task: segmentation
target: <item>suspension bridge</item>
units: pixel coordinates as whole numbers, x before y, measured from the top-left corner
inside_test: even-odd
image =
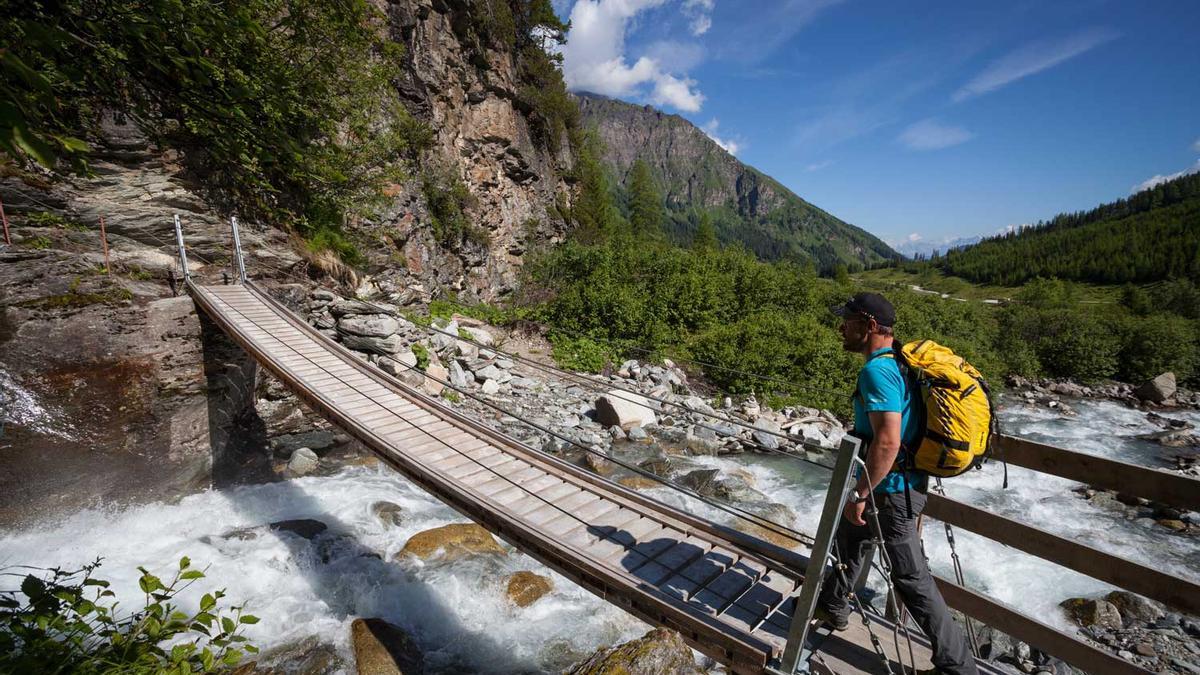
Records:
[[[858,441],[849,437],[840,447],[814,538],[719,503],[714,505],[808,546],[806,554],[787,549],[650,498],[525,444],[459,412],[362,360],[312,327],[247,277],[236,220],[232,220],[235,283],[206,283],[190,275],[182,225],[176,217],[175,238],[183,280],[198,307],[249,354],[315,410],[429,492],[526,553],[609,602],[652,624],[678,630],[689,644],[739,673],[898,673],[930,667],[928,643],[895,612],[891,621],[859,602],[860,618],[846,632],[832,633],[811,621],[823,573],[834,560],[831,543],[860,450]],[[1193,614],[1200,613],[1200,585],[1017,521],[938,495],[930,495],[926,515],[1116,585]],[[1200,481],[1186,477],[1001,435],[996,441],[1007,463],[1192,509],[1200,509]],[[968,588],[958,580],[936,579],[949,604],[964,614],[1088,672],[1123,674],[1148,673],[1144,668]],[[1001,673],[988,661],[977,661],[981,673]]]

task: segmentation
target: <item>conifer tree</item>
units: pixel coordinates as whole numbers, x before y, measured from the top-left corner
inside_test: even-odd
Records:
[[[590,129],[585,135],[579,149],[576,166],[579,178],[580,190],[572,211],[572,216],[577,228],[576,235],[581,241],[592,242],[604,240],[613,236],[618,229],[620,218],[614,205],[609,180],[601,162],[602,150],[598,136]]]
[[[697,250],[711,250],[718,248],[718,241],[715,227],[711,215],[706,211],[701,211],[700,214],[696,232],[693,242],[693,248]]]
[[[661,232],[665,217],[662,197],[656,185],[648,163],[640,159],[635,161],[631,169],[628,184],[630,203],[630,223],[633,234],[641,236],[648,235],[656,235]]]

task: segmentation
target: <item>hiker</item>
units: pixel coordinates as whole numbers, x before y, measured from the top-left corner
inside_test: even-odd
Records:
[[[891,567],[891,579],[900,600],[932,643],[935,673],[972,674],[978,673],[962,628],[954,622],[929,570],[915,524],[927,501],[928,474],[915,470],[903,470],[905,449],[920,443],[920,400],[914,395],[897,362],[893,334],[896,310],[882,295],[861,292],[843,305],[832,310],[843,319],[840,329],[845,350],[860,353],[867,359],[858,376],[853,402],[855,424],[853,434],[867,446],[865,472],[861,472],[843,510],[844,522],[839,523],[834,552],[847,567],[842,571],[832,570],[825,580],[815,617],[842,631],[848,626],[850,607],[848,595],[863,563],[873,526],[863,518],[873,492],[879,526]]]

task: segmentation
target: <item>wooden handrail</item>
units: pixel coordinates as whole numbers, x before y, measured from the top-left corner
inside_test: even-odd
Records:
[[[1011,436],[997,435],[994,440],[997,458],[1012,464],[1102,488],[1149,499],[1191,510],[1200,510],[1200,480],[1169,471],[1153,469],[1093,455],[1082,453]]]
[[[1146,596],[1192,614],[1200,614],[1200,585],[1193,582],[1059,536],[1037,527],[1019,522],[961,502],[930,493],[924,513],[933,518],[967,530],[1097,579]]]
[[[1008,606],[935,575],[935,580],[948,605],[990,626],[1087,672],[1108,675],[1150,675],[1150,671],[1049,625],[1027,616]]]

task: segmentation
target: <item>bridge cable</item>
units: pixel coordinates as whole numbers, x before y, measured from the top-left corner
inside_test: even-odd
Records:
[[[438,382],[510,417],[592,454],[598,455],[629,470],[661,483],[712,507],[752,523],[769,531],[797,542],[811,545],[813,541],[811,536],[746,510],[714,501],[686,487],[584,445],[574,440],[521,417],[500,406],[459,388],[443,380],[421,373],[425,377]],[[298,355],[324,370],[324,368],[279,339],[274,339]],[[417,369],[389,356],[384,357],[409,369]],[[382,403],[374,400],[371,396],[360,391],[359,393],[386,409]],[[257,323],[235,308],[232,309],[257,326]]]
[[[422,326],[414,322],[415,326],[428,331],[439,333],[524,363],[540,370],[565,377],[589,387],[594,391],[608,393],[615,390],[641,397],[682,410],[745,428],[753,432],[759,432],[823,452],[832,449],[800,440],[783,433],[761,428],[734,418],[707,411],[693,409],[681,403],[639,392],[612,383],[602,382],[589,376],[572,372],[513,353],[431,326]],[[751,439],[750,444],[754,447],[769,453],[783,455],[831,471],[829,466],[810,459],[804,455],[767,446]],[[394,315],[397,311],[368,300],[361,300],[356,298],[352,300],[374,308],[382,314]],[[267,267],[297,280],[304,280],[299,275],[265,263]],[[639,401],[620,396],[611,398],[641,405]],[[711,425],[699,424],[704,428],[714,431],[721,431]]]
[[[708,505],[760,526],[764,526],[770,531],[798,542],[811,545],[814,539],[807,534],[735,506],[714,501],[692,489],[617,458],[513,413],[505,408],[454,384],[421,371],[417,366],[408,364],[386,355],[379,355],[425,377],[540,431],[593,455],[597,456],[696,499]],[[546,454],[551,454],[543,450],[539,450]]]
[[[566,377],[585,385],[595,391],[609,393],[612,389],[642,397],[683,410],[780,438],[790,442],[797,441],[789,435],[757,427],[737,419],[690,408],[683,404],[600,381],[585,375],[574,373],[512,353],[430,326],[422,326],[413,321],[414,325],[425,330],[444,334],[456,340],[469,343],[497,354],[501,354],[544,371]],[[753,447],[771,454],[778,454],[828,470],[832,467],[813,460],[802,454],[770,447],[752,439],[745,441]],[[354,298],[352,300],[376,309],[382,314],[395,315],[399,310],[383,306],[375,302]],[[312,281],[287,270],[263,262],[267,267],[286,276],[306,283]],[[800,445],[824,452],[832,449],[799,440]],[[640,401],[630,399],[620,396],[613,396],[612,398],[641,405]],[[719,432],[718,428],[705,424],[698,424],[707,429]]]

